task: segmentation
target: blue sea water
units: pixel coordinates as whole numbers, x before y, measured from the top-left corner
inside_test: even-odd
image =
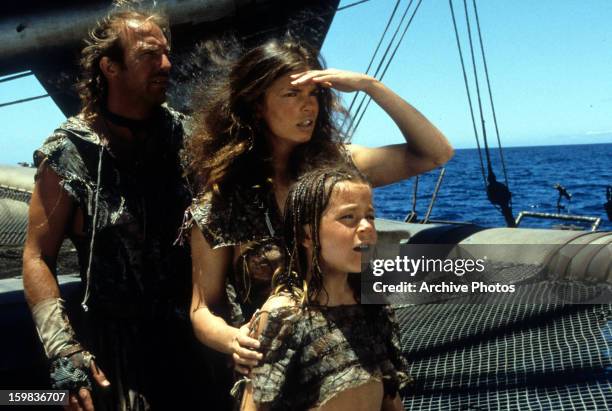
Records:
[[[513,204],[513,211],[515,218],[520,211],[556,212],[557,190],[552,187],[556,183],[561,183],[572,195],[571,202],[562,201],[566,208],[563,213],[602,217],[601,230],[612,230],[612,224],[608,219],[603,206],[606,201],[606,185],[612,185],[612,144],[594,144],[590,145],[576,145],[504,148],[503,152]],[[487,227],[506,226],[502,215],[487,199],[477,149],[459,149],[446,166],[446,172],[431,215],[431,219],[472,222]],[[374,190],[374,200],[378,218],[403,220],[412,207],[412,197],[414,178]],[[439,174],[439,169],[420,176],[416,209],[420,220],[425,215]],[[547,228],[561,221],[542,220],[527,217],[521,222],[520,227],[532,227]],[[499,182],[505,182],[498,150],[491,150],[493,168]]]

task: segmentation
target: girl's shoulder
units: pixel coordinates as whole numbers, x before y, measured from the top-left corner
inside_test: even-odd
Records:
[[[261,349],[267,360],[285,355],[288,349],[292,351],[301,344],[304,328],[304,322],[302,321],[302,310],[294,299],[288,296],[282,295],[277,295],[269,298],[264,304],[261,309],[257,310],[250,321],[250,335],[260,341]]]
[[[259,310],[256,311],[251,322],[251,328],[256,336],[258,336],[264,333],[265,329],[270,325],[274,328],[278,328],[299,322],[302,310],[299,306],[298,302],[291,296],[287,294],[278,294],[270,297],[268,299]]]

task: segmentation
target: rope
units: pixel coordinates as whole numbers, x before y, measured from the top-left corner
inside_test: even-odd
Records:
[[[452,0],[449,1],[458,48],[470,107],[470,111],[481,164],[481,170],[483,177],[488,200],[502,213],[508,227],[515,227],[516,223],[512,213],[512,196],[510,191],[507,186],[497,181],[492,165],[486,130],[485,118],[481,96],[479,80],[473,41],[469,14],[467,0],[463,0],[467,32],[475,86],[478,105],[487,165],[487,175],[485,179],[484,174],[484,167],[475,119],[463,55],[461,48],[454,10]],[[481,51],[486,68],[486,60],[480,27],[478,19],[477,18]],[[488,75],[488,69],[486,69],[487,76],[487,84],[489,88],[489,96],[492,104],[492,92],[490,86],[490,81]],[[496,129],[499,143],[499,134],[495,116]],[[507,183],[507,173],[504,165],[504,175]],[[502,149],[500,144],[499,144],[500,154]]]
[[[487,160],[487,165],[489,173],[492,173],[492,168],[490,155],[487,138],[486,131],[483,109],[482,108],[482,102],[480,94],[480,90],[474,53],[471,30],[466,0],[463,0],[465,13],[466,22],[468,34],[468,38],[470,47],[470,51],[473,68],[473,72],[476,90],[478,104],[480,117],[483,136],[483,141],[485,149],[485,153]]]
[[[377,77],[388,54],[396,37],[397,36],[404,21],[413,2],[413,0],[410,0],[409,4],[404,11],[401,17],[397,27],[386,48],[382,56],[373,76]],[[351,117],[351,123],[347,131],[347,136],[348,134],[351,138],[354,133],[357,127],[353,119],[357,117],[361,112],[364,103],[368,97],[368,94],[363,94],[359,104],[355,112]]]
[[[364,74],[368,74],[376,56],[384,39],[397,10],[401,0],[397,0],[396,3],[388,20],[385,28],[381,36]],[[359,96],[360,92],[354,94],[350,104],[348,108],[348,112],[351,111],[358,96]],[[346,118],[345,120],[340,128],[340,129],[344,129],[344,125],[346,121]],[[349,128],[353,125],[350,123]]]
[[[349,4],[345,6],[340,7],[335,11],[340,11],[356,6],[369,1],[371,0],[362,0],[360,1],[359,1]]]
[[[475,15],[479,41],[480,45],[483,62],[489,97],[496,134],[498,145],[499,152],[506,186],[509,187],[506,167],[500,137],[498,125],[496,117],[496,113],[493,100],[492,92],[486,59],[482,37],[477,8],[475,0],[472,0]]]
[[[467,4],[467,0],[463,0],[470,51],[472,63],[480,116],[488,171],[487,179],[488,183],[487,188],[487,196],[489,200],[494,206],[498,205],[508,227],[516,227],[515,220],[512,214],[511,205],[511,193],[508,187],[497,181],[492,165],[488,143],[480,90],[475,58],[475,54],[473,45],[471,28]]]
[[[437,200],[437,195],[439,191],[445,172],[445,167],[443,167],[439,175],[430,203],[426,214],[422,222],[420,223],[424,224],[428,223],[434,205],[436,200]]]
[[[97,173],[96,191],[94,201],[94,209],[92,225],[92,233],[91,237],[87,268],[86,271],[86,285],[84,297],[81,306],[86,313],[89,309],[87,304],[89,297],[90,291],[91,267],[93,258],[93,254],[97,225],[99,202],[99,197],[101,177],[104,146],[101,143],[99,151],[99,157]]]
[[[468,101],[469,108],[476,142],[478,150],[478,152],[481,168],[482,177],[485,190],[487,185],[486,181],[485,170],[477,128],[473,109],[473,105],[470,92],[464,60],[455,16],[452,0],[449,0],[449,3],[456,39],[462,70]]]
[[[409,223],[415,221],[416,221],[417,217],[416,206],[418,190],[419,177],[417,174],[415,177],[415,181],[413,187],[412,208],[412,209],[405,218],[404,221]]]
[[[380,82],[384,77],[404,38],[406,33],[412,22],[419,8],[422,3],[422,0],[419,0],[404,30],[385,67],[379,78]],[[368,101],[359,118],[350,134],[352,135],[356,130],[364,116],[367,109],[372,99],[368,97]],[[411,4],[412,4],[413,0],[410,1],[409,8]]]

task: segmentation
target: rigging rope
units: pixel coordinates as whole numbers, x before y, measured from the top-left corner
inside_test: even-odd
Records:
[[[386,48],[378,64],[373,76],[376,77],[379,73],[396,37],[397,36],[404,21],[413,2],[413,0],[410,0],[409,4],[404,11],[401,17],[397,27]],[[354,120],[361,112],[364,103],[368,96],[364,93],[356,110],[354,114],[350,116],[351,121],[347,130],[347,135],[351,137],[354,132],[356,128]]]
[[[429,219],[435,203],[437,199],[437,195],[441,186],[442,181],[445,174],[445,167],[442,167],[436,183],[428,209],[424,218],[421,222],[421,224],[427,224],[429,221]]]
[[[485,190],[487,185],[486,182],[486,178],[484,169],[484,165],[479,138],[473,109],[473,105],[465,66],[464,59],[459,36],[452,0],[449,0],[449,3],[457,45],[462,69],[463,76],[468,100],[468,104],[478,151],[479,158],[481,167],[481,171]]]
[[[381,81],[384,77],[404,38],[406,33],[412,22],[419,8],[422,3],[422,0],[419,0],[413,12],[392,53],[378,80]],[[353,135],[356,130],[364,116],[367,109],[372,99],[368,97],[368,101],[349,135]],[[411,0],[407,10],[413,2],[413,0]],[[399,31],[399,25],[398,28]]]
[[[362,0],[346,5],[347,6],[338,7],[336,11],[340,11],[356,6],[369,1],[371,0]]]
[[[466,24],[467,29],[468,33],[468,38],[470,49],[470,53],[473,69],[474,80],[480,117],[482,132],[483,141],[484,145],[487,162],[488,172],[491,173],[492,169],[490,154],[487,138],[484,116],[481,99],[480,92],[479,82],[478,78],[474,52],[472,38],[471,29],[468,12],[466,0],[463,0],[465,12]]]
[[[416,174],[413,188],[412,209],[409,213],[405,218],[404,221],[410,223],[415,222],[417,219],[416,205],[417,199],[418,190],[419,176],[417,175]]]
[[[478,105],[482,130],[482,134],[487,164],[487,178],[486,191],[488,199],[494,206],[498,206],[506,222],[507,226],[512,227],[516,226],[514,218],[512,214],[512,197],[507,185],[498,182],[494,173],[488,143],[483,109],[475,57],[467,0],[463,0],[468,38]],[[478,136],[475,118],[473,111],[466,71],[460,44],[458,31],[456,22],[452,0],[448,0],[451,12],[464,78],[472,119],[481,165],[481,171],[484,178],[484,168]],[[479,23],[478,21],[479,35],[483,61],[486,61],[485,55]],[[487,69],[487,83],[489,86],[489,92],[490,100],[492,103],[492,95]],[[507,175],[504,163],[504,175],[507,183]],[[475,1],[473,0],[473,4],[475,8],[475,14],[477,14]],[[499,148],[501,153],[502,148],[500,143]],[[496,119],[495,121],[497,131],[498,131]],[[498,142],[500,141],[498,133]]]
[[[476,22],[479,40],[483,62],[484,69],[487,85],[489,97],[496,134],[498,145],[499,153],[502,165],[504,176],[506,186],[509,187],[509,185],[506,167],[502,149],[499,131],[493,99],[492,92],[484,48],[481,31],[478,13],[476,4],[475,0],[472,0]]]
[[[385,28],[381,36],[364,74],[368,74],[377,54],[384,39],[397,10],[401,0],[397,0],[396,3],[388,20]],[[351,111],[357,98],[360,94],[360,91],[354,94],[350,104],[348,108],[348,112],[352,112]],[[346,119],[341,126],[340,129],[343,130]],[[352,125],[352,122],[349,126],[349,129]]]

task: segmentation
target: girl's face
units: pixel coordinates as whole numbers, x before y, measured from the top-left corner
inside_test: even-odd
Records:
[[[377,237],[374,222],[374,209],[372,203],[372,190],[368,184],[345,181],[336,184],[332,192],[328,206],[321,218],[319,234],[321,250],[321,267],[323,272],[327,274],[336,273],[357,273],[361,271],[362,254],[376,243]]]
[[[293,146],[307,142],[311,139],[313,133],[319,110],[317,95],[317,86],[313,84],[299,85],[291,85],[293,79],[289,76],[298,72],[293,72],[276,79],[264,94],[264,100],[260,108],[260,115],[265,122],[269,131],[272,144],[287,143]]]

